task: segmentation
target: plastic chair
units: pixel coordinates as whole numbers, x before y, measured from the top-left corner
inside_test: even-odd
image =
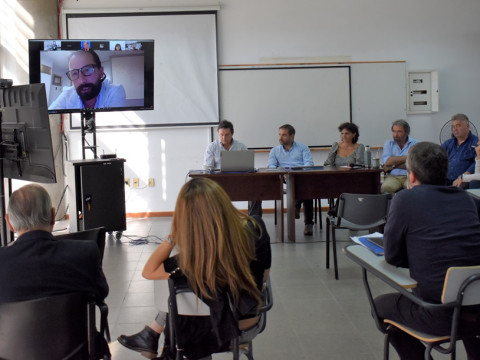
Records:
[[[452,309],[452,322],[450,333],[439,336],[425,333],[416,330],[404,324],[388,319],[384,319],[384,323],[381,324],[373,302],[373,297],[365,275],[364,276],[364,282],[370,302],[372,306],[372,313],[379,329],[385,334],[384,343],[384,360],[389,360],[390,331],[394,328],[400,329],[424,343],[426,347],[425,354],[425,359],[429,360],[433,349],[443,354],[450,354],[452,359],[456,359],[456,342],[466,336],[459,335],[462,306],[480,305],[480,266],[471,266],[469,267],[452,267],[448,269],[445,278],[441,301],[441,304],[435,303],[430,303],[422,300],[406,289],[399,286],[393,285],[399,292],[410,300],[427,309]],[[467,336],[480,336],[480,333],[476,334],[470,334]]]
[[[190,288],[182,284],[178,285],[173,279],[169,279],[168,283],[170,295],[169,298],[169,310],[166,328],[164,329],[165,337],[165,345],[170,349],[175,349],[175,360],[182,360],[187,359],[183,354],[177,343],[178,335],[178,320],[179,314],[177,301],[177,297],[193,292]],[[259,311],[260,317],[258,324],[259,329],[259,333],[263,332],[266,326],[266,312],[272,308],[273,304],[273,298],[271,288],[270,279],[267,279],[262,295],[263,299],[263,303]],[[230,349],[227,351],[233,353],[233,359],[238,360],[243,353],[249,360],[254,360],[253,355],[253,340],[242,342],[241,335],[232,340]],[[208,356],[200,359],[188,359],[191,360],[209,360],[212,356]],[[189,312],[181,315],[190,315],[199,316],[193,312]],[[164,353],[159,359],[169,359]],[[203,312],[201,316],[206,316]]]
[[[25,301],[0,304],[0,358],[7,359],[51,360],[70,359],[85,359],[88,354],[88,359],[96,359],[95,355],[97,346],[95,336],[96,332],[95,319],[95,301],[87,299],[86,295],[81,293],[70,293]]]
[[[330,229],[331,227],[335,278],[338,280],[338,268],[335,229],[346,229],[356,231],[370,230],[385,225],[390,202],[392,197],[391,194],[354,194],[344,193],[340,195],[338,202],[338,209],[336,214],[327,215],[326,222],[326,268],[328,269],[330,265]]]

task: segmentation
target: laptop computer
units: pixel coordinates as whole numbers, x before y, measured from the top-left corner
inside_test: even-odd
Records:
[[[254,170],[254,151],[248,150],[243,151],[221,151],[220,156],[221,163],[220,170],[222,172],[248,172]]]

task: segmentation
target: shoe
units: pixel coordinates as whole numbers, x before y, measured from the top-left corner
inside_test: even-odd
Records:
[[[295,219],[300,219],[300,208],[295,207]]]
[[[304,235],[309,236],[313,235],[313,225],[311,224],[305,224],[304,233]]]
[[[129,336],[124,335],[120,335],[117,339],[119,343],[129,349],[139,352],[144,356],[150,359],[154,359],[157,355],[158,345],[160,334],[156,332],[148,326],[144,326],[146,327],[140,332],[136,334]]]

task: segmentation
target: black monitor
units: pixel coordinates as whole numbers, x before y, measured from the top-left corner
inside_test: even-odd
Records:
[[[30,83],[45,83],[49,113],[78,113],[104,111],[143,110],[154,110],[154,40],[122,40],[118,39],[102,40],[97,39],[61,40],[35,40],[29,40],[29,69]],[[91,63],[80,61],[81,65],[69,69],[69,62],[74,61],[71,56],[77,57],[85,51],[95,54],[98,58],[100,67],[92,59]],[[91,90],[87,86],[93,86],[98,81],[94,105],[79,97],[82,91],[87,99]],[[91,64],[96,65],[91,69],[85,68]],[[88,84],[83,88],[83,78]]]
[[[4,178],[16,179],[44,183],[56,183],[56,177],[52,144],[47,103],[44,84],[33,84],[29,85],[13,86],[0,88],[1,134],[0,154],[3,161],[3,168]]]

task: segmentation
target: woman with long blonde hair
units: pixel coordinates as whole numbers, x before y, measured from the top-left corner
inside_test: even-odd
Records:
[[[261,218],[247,216],[236,209],[223,189],[214,181],[204,178],[195,178],[186,183],[182,188],[178,196],[173,217],[170,241],[164,241],[152,254],[146,263],[142,275],[148,279],[168,279],[170,275],[181,271],[188,280],[189,285],[198,297],[204,300],[215,300],[221,291],[228,290],[233,302],[234,307],[238,308],[240,303],[248,303],[254,305],[248,315],[242,316],[239,325],[240,329],[254,329],[259,318],[254,311],[261,303],[261,287],[268,274],[271,262],[269,237]],[[121,344],[131,349],[145,353],[156,354],[158,346],[158,335],[164,329],[165,314],[160,313],[155,320],[140,333],[130,336],[121,335],[118,339]],[[170,259],[170,255],[175,246],[179,253]]]

